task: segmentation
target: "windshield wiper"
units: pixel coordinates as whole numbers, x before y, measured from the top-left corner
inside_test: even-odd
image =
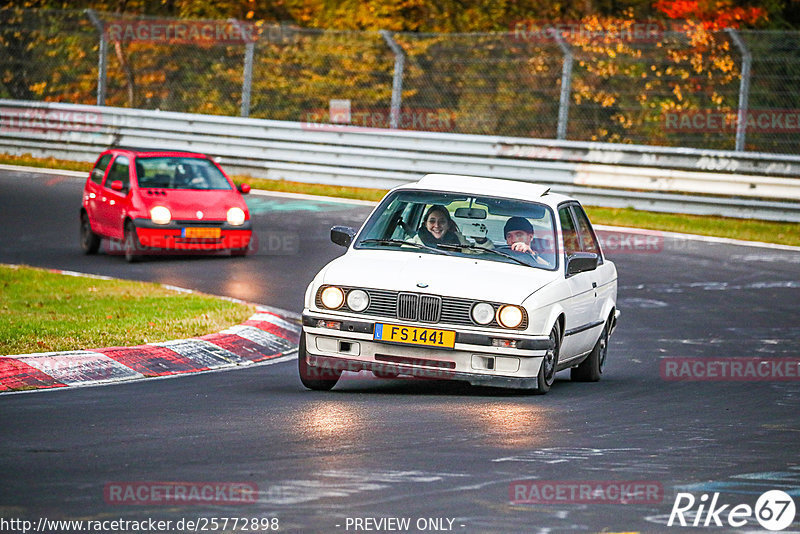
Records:
[[[478,250],[478,251],[491,253],[511,260],[522,265],[532,267],[532,265],[524,261],[509,254],[493,249],[485,248],[477,245],[467,244],[460,245],[450,244],[440,244],[436,247],[448,250],[457,250],[461,249]]]
[[[380,239],[372,238],[360,241],[359,244],[372,243],[383,245],[396,245],[409,246],[431,251],[438,254],[451,255],[441,250],[427,246],[423,244],[401,240],[395,239]]]

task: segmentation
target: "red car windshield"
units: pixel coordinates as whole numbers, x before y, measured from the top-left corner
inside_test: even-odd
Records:
[[[180,189],[199,190],[229,190],[233,188],[225,177],[213,163],[207,159],[187,157],[136,157],[136,173],[139,187],[146,188]]]

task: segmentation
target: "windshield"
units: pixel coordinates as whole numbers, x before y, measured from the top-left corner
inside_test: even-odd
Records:
[[[212,162],[204,158],[184,157],[138,157],[136,161],[136,173],[139,187],[148,188],[182,189],[199,190],[230,190],[231,186],[227,179]]]
[[[366,223],[355,244],[358,249],[377,249],[461,256],[489,261],[518,264],[551,270],[557,267],[553,212],[547,206],[537,203],[508,199],[452,193],[402,190],[394,193],[385,198]]]

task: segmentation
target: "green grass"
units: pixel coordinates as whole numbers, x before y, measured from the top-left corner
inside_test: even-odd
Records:
[[[636,210],[628,208],[622,209],[595,207],[586,207],[593,223],[731,238],[754,241],[800,246],[800,224],[708,216],[680,215]],[[251,187],[266,190],[375,201],[381,200],[387,190],[302,183],[282,180],[270,180],[241,176],[233,176],[235,183],[249,183]],[[79,170],[88,172],[91,168],[90,164],[51,159],[43,160],[28,156],[12,156],[0,155],[0,163]]]
[[[84,171],[88,173],[92,168],[94,163],[79,162],[67,160],[60,160],[52,157],[48,158],[37,158],[27,154],[20,156],[0,154],[0,164],[16,165],[42,168],[46,168],[77,171]]]
[[[313,184],[301,182],[295,182],[283,180],[273,180],[254,178],[247,176],[231,176],[236,183],[248,183],[252,188],[273,191],[300,193],[304,194],[371,201],[377,201],[381,200],[388,190],[363,188],[320,184]]]
[[[148,283],[69,276],[29,267],[0,266],[0,355],[126,346],[198,336],[217,332],[247,319],[255,311],[254,307],[235,303],[203,294],[188,294]]]

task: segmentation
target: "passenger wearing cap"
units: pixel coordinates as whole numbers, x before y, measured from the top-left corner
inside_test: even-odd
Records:
[[[513,251],[531,254],[536,262],[543,265],[550,265],[547,261],[538,254],[531,246],[534,236],[534,229],[530,222],[525,218],[518,216],[513,216],[506,221],[504,228],[504,233],[507,243]]]

